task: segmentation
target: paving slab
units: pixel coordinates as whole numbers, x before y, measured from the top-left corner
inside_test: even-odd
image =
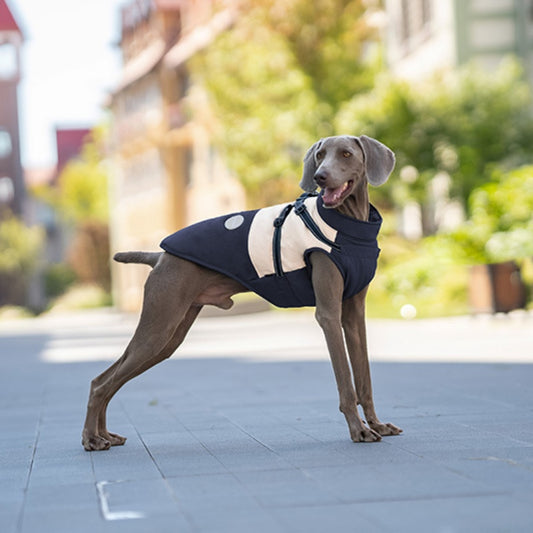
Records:
[[[375,402],[381,418],[401,425],[405,434],[374,444],[353,444],[338,406],[336,389],[323,338],[310,313],[272,312],[251,315],[200,319],[184,347],[169,360],[126,385],[111,402],[108,415],[109,428],[128,437],[126,445],[103,452],[85,453],[79,440],[90,381],[119,356],[135,326],[135,318],[106,310],[0,324],[0,527],[2,533],[101,532],[320,532],[335,530],[382,532],[530,532],[533,528],[533,316],[529,313],[504,318],[470,317],[413,322],[368,321]]]

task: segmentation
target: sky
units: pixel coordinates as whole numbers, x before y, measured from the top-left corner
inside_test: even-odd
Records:
[[[56,161],[55,126],[83,127],[92,126],[105,120],[105,112],[102,108],[106,95],[116,84],[120,70],[119,48],[115,45],[119,39],[119,8],[126,0],[6,0],[24,34],[21,64],[22,79],[19,88],[19,112],[21,123],[21,146],[23,167],[32,168],[54,165]]]

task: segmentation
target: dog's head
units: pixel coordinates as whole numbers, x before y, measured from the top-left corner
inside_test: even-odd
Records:
[[[363,181],[375,186],[379,186],[386,182],[394,167],[395,161],[394,153],[386,146],[372,138],[363,135],[359,137],[349,136],[337,136],[324,138],[317,142],[309,149],[304,158],[303,174],[300,186],[304,191],[311,192],[315,191],[318,185],[322,190],[324,206],[330,208],[338,207]]]

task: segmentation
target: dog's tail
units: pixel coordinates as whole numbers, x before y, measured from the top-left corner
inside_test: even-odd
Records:
[[[116,262],[127,263],[146,264],[152,267],[156,265],[159,259],[163,252],[149,252],[134,251],[130,252],[120,252],[115,254],[113,258]]]

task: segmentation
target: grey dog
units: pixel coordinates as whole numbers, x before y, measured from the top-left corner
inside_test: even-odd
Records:
[[[374,406],[367,348],[365,320],[365,299],[379,251],[375,240],[381,221],[379,214],[369,202],[368,184],[379,186],[386,182],[395,165],[394,153],[379,141],[363,135],[359,137],[347,136],[328,137],[315,143],[305,155],[301,188],[309,193],[320,187],[320,195],[307,197],[302,201],[212,220],[209,225],[183,230],[170,237],[164,252],[128,252],[116,254],[115,260],[126,263],[143,263],[153,267],[145,285],[143,306],[138,326],[123,355],[106,370],[92,381],[82,441],[85,450],[105,450],[112,446],[125,444],[126,438],[108,431],[106,423],[106,410],[111,399],[125,383],[172,355],[181,343],[204,305],[212,305],[225,309],[232,307],[232,295],[252,290],[268,299],[267,290],[278,277],[283,282],[296,280],[291,290],[297,299],[301,287],[309,286],[311,295],[297,301],[316,306],[316,319],[324,333],[339,393],[340,409],[346,419],[353,442],[376,442],[383,436],[398,435],[403,431],[392,423],[382,423],[377,417]],[[218,238],[209,234],[209,228],[227,235],[242,232],[257,233],[259,227],[268,229],[275,245],[265,241],[258,244],[259,259],[246,258],[247,270],[261,273],[257,281],[238,277],[232,263],[243,254],[233,252],[232,262],[211,267],[209,261],[195,258],[192,251],[181,251],[181,236],[192,230],[193,241]],[[285,246],[276,227],[285,232],[285,226],[297,228],[298,243],[306,241],[304,253],[296,252],[293,246]],[[330,227],[329,220],[340,220],[343,225],[356,224],[345,234]],[[354,263],[366,266],[370,273],[362,277],[351,271]],[[356,250],[352,260],[342,259],[342,250]],[[272,213],[276,214],[273,225],[265,222]],[[359,416],[358,405],[362,405],[365,421]],[[278,295],[270,300],[277,304]],[[244,229],[248,219],[251,227]],[[283,306],[293,305],[283,300]],[[300,267],[289,266],[299,262]],[[278,289],[277,295],[286,293]]]

